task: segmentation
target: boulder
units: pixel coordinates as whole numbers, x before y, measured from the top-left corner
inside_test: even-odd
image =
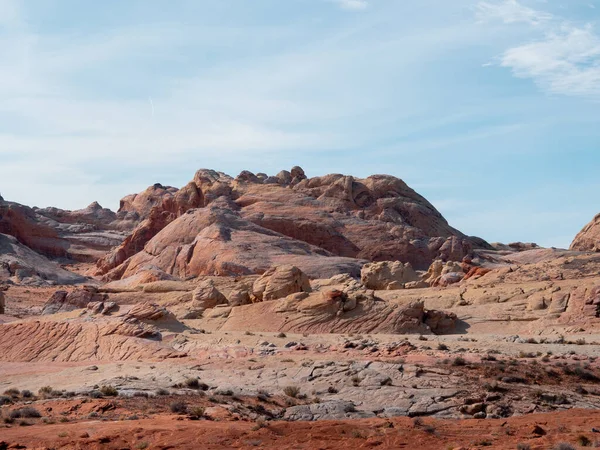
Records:
[[[162,319],[171,315],[168,310],[154,303],[148,302],[138,303],[131,308],[127,314],[127,316],[135,318],[142,321],[156,321]]]
[[[423,321],[431,330],[435,334],[445,334],[452,333],[455,329],[458,322],[458,319],[456,314],[449,312],[440,311],[434,310],[430,310],[425,313]]]
[[[100,301],[98,302],[92,302],[88,303],[87,308],[89,310],[94,314],[107,315],[119,309],[119,305],[114,302],[109,301],[105,302]]]
[[[233,289],[227,297],[228,302],[230,306],[240,306],[245,305],[251,303],[250,294],[247,289]]]
[[[196,318],[201,316],[206,309],[214,308],[218,305],[223,305],[228,303],[226,298],[214,285],[213,280],[203,280],[193,292],[192,300],[189,313],[184,318]]]
[[[454,261],[444,262],[440,260],[436,260],[431,265],[428,270],[423,276],[423,281],[427,282],[431,286],[446,286],[461,281],[465,276],[462,264]]]
[[[404,288],[406,283],[419,281],[420,277],[414,270],[409,262],[405,264],[398,261],[385,261],[381,262],[366,264],[361,271],[361,281],[364,286],[370,289],[379,290],[391,290]]]
[[[107,298],[106,294],[99,293],[95,287],[91,286],[84,286],[86,287],[76,289],[70,292],[59,290],[55,292],[47,302],[43,306],[41,314],[44,315],[73,311],[73,310],[87,308],[89,303],[97,303],[104,302]]]
[[[253,300],[258,302],[279,299],[298,292],[311,292],[310,282],[307,276],[297,267],[290,265],[283,265],[274,267],[268,270],[258,279],[255,282],[252,290]]]

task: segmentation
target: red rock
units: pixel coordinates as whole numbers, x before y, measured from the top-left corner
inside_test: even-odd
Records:
[[[112,280],[133,275],[143,267],[151,265],[169,274],[185,278],[202,274],[226,275],[259,273],[276,264],[294,264],[311,276],[326,277],[343,271],[355,274],[363,262],[331,258],[338,257],[358,260],[410,262],[416,269],[426,269],[435,258],[446,260],[460,260],[471,253],[473,245],[487,245],[483,241],[466,237],[450,226],[433,206],[399,179],[384,175],[376,175],[363,179],[336,174],[307,179],[301,167],[294,167],[290,172],[282,171],[275,177],[266,178],[244,171],[235,179],[220,172],[202,169],[195,174],[193,181],[180,191],[158,185],[137,196],[130,196],[123,200],[120,212],[129,211],[146,218],[125,242],[99,262],[96,273]],[[205,207],[189,216],[183,212],[198,207]],[[168,227],[168,233],[161,232]]]
[[[570,247],[571,250],[585,251],[600,252],[600,214],[597,214],[591,222],[584,227],[577,235],[573,241]]]

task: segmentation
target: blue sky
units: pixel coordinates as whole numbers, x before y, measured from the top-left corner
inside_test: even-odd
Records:
[[[572,238],[600,209],[600,0],[171,0],[111,0],[93,3],[76,0],[0,0],[0,191],[5,198],[31,205],[81,208],[95,200],[116,210],[120,198],[156,182],[182,187],[199,167],[215,168],[234,175],[244,169],[274,173],[298,164],[311,176],[335,172],[364,176],[378,172],[397,175],[435,204],[452,225],[469,234],[478,235],[490,241],[533,241],[545,246],[568,246]]]

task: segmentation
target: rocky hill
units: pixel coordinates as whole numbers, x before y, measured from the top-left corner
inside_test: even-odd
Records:
[[[328,276],[338,273],[358,273],[365,261],[398,260],[411,263],[416,269],[427,269],[434,259],[460,261],[475,248],[489,248],[488,244],[481,239],[469,237],[451,227],[434,206],[399,179],[385,175],[376,175],[361,179],[339,174],[308,178],[300,167],[271,176],[244,171],[235,178],[212,170],[199,170],[192,181],[180,190],[156,184],[138,195],[130,195],[122,200],[119,212],[138,218],[141,222],[120,246],[98,262],[95,274],[113,280],[129,277],[150,268],[184,279],[201,275],[244,275],[263,272],[275,264],[294,264],[313,277]]]
[[[600,214],[597,214],[591,222],[584,227],[577,235],[570,246],[571,250],[600,252]]]

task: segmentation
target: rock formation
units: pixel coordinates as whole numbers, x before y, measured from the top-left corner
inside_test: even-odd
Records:
[[[71,292],[60,290],[55,292],[52,296],[46,303],[42,309],[42,315],[54,314],[61,312],[66,312],[88,307],[88,303],[102,303],[107,299],[105,294],[98,293],[96,288],[92,286],[85,286],[84,288],[76,289]]]
[[[90,322],[77,321],[63,322],[46,321],[42,322],[28,322],[0,325],[0,361],[23,361],[27,362],[40,361],[68,362],[73,361],[116,361],[134,358],[161,359],[181,356],[184,354],[160,345],[160,334],[154,327],[140,322],[133,318],[118,318],[97,320]]]
[[[131,214],[142,221],[129,237],[97,264],[96,274],[108,280],[127,278],[148,267],[153,267],[180,278],[194,277],[200,275],[237,275],[260,273],[275,265],[288,264],[296,266],[313,278],[321,278],[340,273],[358,274],[364,261],[399,261],[411,263],[416,269],[426,269],[434,259],[459,260],[471,253],[474,247],[487,246],[481,239],[467,237],[450,226],[433,206],[399,179],[390,176],[376,175],[363,179],[336,174],[308,179],[300,167],[294,167],[290,172],[282,171],[277,176],[269,177],[244,171],[235,179],[223,173],[204,169],[198,171],[193,180],[181,190],[155,185],[140,194],[123,198],[119,214]]]
[[[298,292],[310,292],[311,290],[309,279],[301,270],[294,266],[284,265],[270,268],[254,283],[252,293],[254,301],[265,301],[279,299]]]
[[[7,235],[0,234],[0,282],[10,281],[28,285],[69,284],[83,283],[86,279],[84,277],[67,271],[63,269],[56,263],[50,260],[26,246],[20,243],[15,237]]]
[[[570,247],[571,250],[584,251],[600,252],[600,214],[597,214],[591,222],[584,227],[577,235],[573,241]]]
[[[367,264],[361,269],[361,281],[363,285],[370,289],[380,290],[403,289],[407,283],[419,281],[421,279],[409,263],[404,264],[398,261],[387,261]]]

